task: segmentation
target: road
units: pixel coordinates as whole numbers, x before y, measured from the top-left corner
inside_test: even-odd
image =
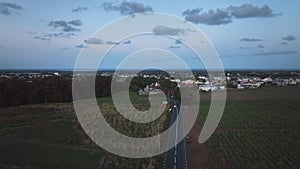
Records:
[[[184,126],[182,115],[180,112],[180,106],[176,100],[174,100],[171,96],[171,103],[172,111],[171,124],[175,123],[175,129],[173,130],[169,129],[168,145],[173,144],[175,146],[166,153],[164,164],[164,169],[187,169],[186,144],[186,139],[182,139],[176,146],[175,144],[177,139],[178,141],[184,134],[184,129],[183,124]]]

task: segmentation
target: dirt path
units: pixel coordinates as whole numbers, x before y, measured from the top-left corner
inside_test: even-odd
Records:
[[[198,120],[195,121],[194,126],[192,123],[193,119],[197,118],[197,114],[193,113],[196,110],[193,110],[193,106],[183,106],[182,109],[183,110],[184,122],[185,131],[188,131],[190,129],[188,136],[190,137],[187,141],[187,152],[188,168],[191,169],[205,169],[209,168],[209,152],[207,144],[208,143],[200,144],[198,140],[200,133],[202,129]]]
[[[209,153],[208,148],[206,143],[202,144],[201,145],[198,141],[198,138],[200,134],[201,129],[202,129],[197,121],[196,122],[189,134],[190,138],[187,143],[188,162],[188,168],[193,169],[205,169],[209,168]]]

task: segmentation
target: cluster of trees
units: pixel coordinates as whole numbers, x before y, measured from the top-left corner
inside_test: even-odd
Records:
[[[50,78],[36,79],[0,79],[0,107],[6,107],[20,105],[28,104],[45,103],[64,102],[68,102],[72,101],[72,78],[56,77],[48,77]],[[96,78],[96,86],[95,91],[97,97],[105,97],[110,95],[111,77],[100,77],[100,76]]]
[[[0,79],[0,107],[6,107],[27,104],[45,103],[64,102],[72,102],[72,79],[64,77],[48,77],[50,78],[36,79]],[[160,89],[168,95],[172,89],[175,93],[175,96],[179,96],[179,91],[180,90],[176,89],[177,84],[172,82],[167,79],[146,78],[140,77],[135,77],[131,82],[130,87],[130,91],[136,92],[140,89],[142,89],[146,86],[158,82],[160,85]],[[95,93],[97,98],[106,97],[111,96],[111,85],[112,77],[97,76],[95,83]],[[178,101],[181,98],[177,98]]]
[[[37,79],[31,80],[21,79],[23,80],[17,79],[0,79],[0,107],[5,107],[18,105],[25,104],[39,103],[54,102],[67,102],[72,100],[72,95],[71,86],[72,84],[70,79],[60,78],[47,78],[43,79]]]

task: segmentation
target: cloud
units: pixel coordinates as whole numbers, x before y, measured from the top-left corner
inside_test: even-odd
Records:
[[[274,17],[279,15],[281,14],[277,14],[273,13],[273,11],[268,5],[264,5],[261,7],[255,6],[251,4],[244,4],[238,7],[236,6],[231,6],[227,8],[227,9],[233,17],[238,18],[236,19],[249,18],[257,18],[270,17]]]
[[[124,42],[122,43],[124,44],[131,44],[131,41],[129,40]]]
[[[37,40],[47,41],[51,41],[51,38],[43,36],[34,36],[33,38]]]
[[[83,24],[81,20],[77,19],[75,20],[69,21],[68,23],[74,26],[82,26],[82,24]]]
[[[173,45],[168,48],[172,49],[178,49],[182,47],[179,46]]]
[[[177,44],[182,44],[181,40],[176,39],[174,43]]]
[[[215,10],[211,9],[205,12],[200,8],[190,9],[185,10],[182,14],[185,18],[186,21],[189,21],[196,24],[217,25],[223,25],[228,24],[233,22],[233,19],[252,18],[262,18],[273,17],[281,15],[282,14],[277,14],[273,12],[273,11],[268,5],[264,5],[261,7],[256,6],[249,4],[244,4],[240,6],[230,6],[226,8],[222,9],[217,9]]]
[[[204,10],[201,8],[196,8],[194,9],[188,9],[183,12],[182,15],[189,15],[198,14]]]
[[[282,38],[283,40],[288,41],[292,41],[296,40],[296,37],[293,35],[289,35],[287,36]]]
[[[172,35],[170,36],[174,35],[172,36],[177,35],[184,34],[185,30],[184,29],[176,28],[167,27],[167,26],[158,25],[154,28],[153,29],[153,33],[157,35]]]
[[[258,47],[256,48],[264,48],[264,45],[260,44],[256,46]]]
[[[10,3],[0,2],[0,14],[5,15],[10,15],[12,14],[14,10],[22,10],[23,8],[22,6],[12,3]]]
[[[269,55],[283,55],[292,54],[296,54],[299,52],[297,51],[270,51],[272,52],[268,52],[256,53],[256,55],[263,56],[264,55],[268,56]]]
[[[84,41],[84,43],[91,45],[106,45],[104,44],[111,45],[117,45],[121,44],[119,42],[111,41],[106,41],[100,38],[90,38]]]
[[[53,38],[58,37],[70,38],[74,36],[77,36],[77,34],[73,33],[54,33],[50,34],[43,34],[44,36]]]
[[[58,28],[62,28],[62,31],[67,32],[73,32],[80,31],[80,29],[76,27],[81,26],[82,26],[82,22],[78,19],[75,20],[69,21],[68,22],[63,20],[55,21],[51,21],[48,25],[49,27]]]
[[[5,48],[5,45],[0,44],[0,48]]]
[[[64,32],[58,33],[39,33],[27,31],[25,32],[34,38],[33,39],[45,41],[50,41],[54,38],[70,38],[74,36],[77,36],[77,34],[73,33],[62,33]]]
[[[73,12],[81,12],[89,9],[87,8],[89,7],[84,7],[80,6],[71,10]]]
[[[97,38],[90,38],[86,40],[83,42],[87,44],[100,45],[105,44],[104,40]]]
[[[121,43],[112,41],[107,41],[106,44],[113,45],[119,45]]]
[[[250,42],[254,42],[265,41],[263,39],[253,38],[243,38],[239,41]]]
[[[76,47],[81,49],[86,48],[87,48],[89,47],[83,44],[79,44],[81,45],[77,45]]]
[[[204,12],[200,14],[201,10],[198,8],[196,9],[188,9],[183,12],[182,15],[185,16],[185,20],[193,23],[198,24],[214,25],[218,25],[227,24],[232,22],[232,17],[228,12],[224,10],[218,9],[216,11],[212,10],[207,11],[209,12]]]
[[[129,2],[123,1],[123,2],[119,4],[111,2],[106,2],[102,4],[102,8],[103,7],[105,11],[117,11],[121,13],[119,14],[126,15],[132,15],[136,13],[140,13],[151,12],[153,11],[151,6],[145,5],[141,3],[135,2]]]
[[[258,44],[257,47],[245,47],[243,46],[239,47],[239,49],[244,50],[256,49],[257,48],[261,49],[265,48],[265,46],[261,44]]]

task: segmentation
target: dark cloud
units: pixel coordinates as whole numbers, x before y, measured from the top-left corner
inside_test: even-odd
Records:
[[[153,27],[153,33],[157,35],[172,35],[170,36],[174,35],[172,36],[177,35],[184,34],[185,30],[184,29],[176,28],[167,27],[167,26],[158,25],[158,27],[157,25],[154,29]]]
[[[296,40],[296,37],[293,35],[289,35],[287,36],[282,38],[283,40],[288,41],[292,41]]]
[[[107,41],[106,44],[111,45],[119,45],[121,43],[112,41]]]
[[[272,52],[267,52],[257,53],[255,54],[261,56],[264,55],[283,55],[292,54],[296,54],[299,52],[297,51],[270,51]]]
[[[47,41],[51,41],[51,38],[43,36],[37,35],[39,36],[34,36],[33,38],[37,40]]]
[[[253,38],[243,38],[239,41],[250,42],[254,42],[265,41],[263,39]]]
[[[39,33],[27,31],[25,32],[33,37],[33,39],[45,41],[50,41],[54,38],[70,38],[74,36],[77,36],[77,34],[71,33],[61,33],[63,32],[59,33]]]
[[[124,44],[131,44],[131,42],[132,41],[128,40],[124,42],[122,43]]]
[[[14,10],[22,10],[23,8],[22,6],[12,3],[10,3],[0,2],[0,14],[5,15],[10,15],[12,14]]]
[[[244,4],[240,6],[231,6],[227,8],[227,9],[233,17],[240,19],[243,18],[247,18],[264,17],[274,17],[279,15],[281,14],[277,14],[273,13],[273,11],[268,5],[264,5],[261,7],[255,6],[251,4]]]
[[[198,13],[202,12],[203,9],[201,8],[197,8],[193,9],[188,9],[183,12],[182,15],[187,15],[200,14]]]
[[[196,24],[217,25],[221,25],[228,24],[234,21],[232,20],[234,19],[251,18],[259,18],[274,17],[279,15],[281,14],[275,14],[272,9],[268,6],[267,5],[263,5],[262,7],[255,6],[250,4],[244,4],[240,6],[230,6],[224,9],[209,10],[206,12],[202,12],[204,11],[200,8],[190,9],[185,10],[182,14],[185,18],[186,21],[189,21]]]
[[[79,44],[81,45],[77,45],[76,47],[81,49],[86,48],[87,48],[89,47],[83,44]]]
[[[151,12],[153,11],[151,6],[145,5],[141,3],[135,2],[129,2],[123,1],[122,3],[118,4],[119,3],[107,2],[103,3],[102,6],[103,7],[105,11],[118,11],[123,15],[132,15],[136,13],[140,13]]]
[[[75,8],[70,11],[75,12],[81,12],[89,9],[87,8],[89,7],[84,7],[80,6],[80,7]]]
[[[182,47],[179,46],[173,45],[168,48],[172,49],[178,49]]]
[[[54,33],[50,34],[42,34],[47,37],[53,38],[57,37],[70,38],[74,36],[77,36],[77,34],[73,33]]]
[[[82,25],[82,22],[78,19],[70,21],[67,21],[69,22],[62,20],[56,21],[52,21],[47,25],[50,27],[58,28],[62,28],[62,31],[67,32],[74,32],[79,31],[81,30],[77,27]]]
[[[5,48],[5,45],[0,44],[0,48]]]
[[[87,44],[100,45],[105,44],[104,40],[103,40],[99,38],[90,38],[86,40],[83,42]]]
[[[100,38],[90,38],[84,41],[84,43],[91,45],[119,45],[120,43],[121,42],[111,41],[106,41]]]
[[[207,11],[209,12],[204,12],[200,14],[201,10],[198,8],[196,9],[190,9],[186,10],[181,14],[186,17],[185,18],[186,21],[189,21],[196,24],[200,24],[215,25],[227,24],[232,22],[232,17],[228,12],[224,10],[218,9],[216,11],[212,10]]]
[[[256,46],[258,47],[256,48],[262,48],[260,49],[264,48],[264,45],[260,44]]]
[[[181,44],[182,43],[181,40],[176,39],[174,43],[177,44]]]
[[[77,19],[75,20],[69,21],[68,23],[74,26],[82,26],[82,24],[83,24],[81,20]]]

